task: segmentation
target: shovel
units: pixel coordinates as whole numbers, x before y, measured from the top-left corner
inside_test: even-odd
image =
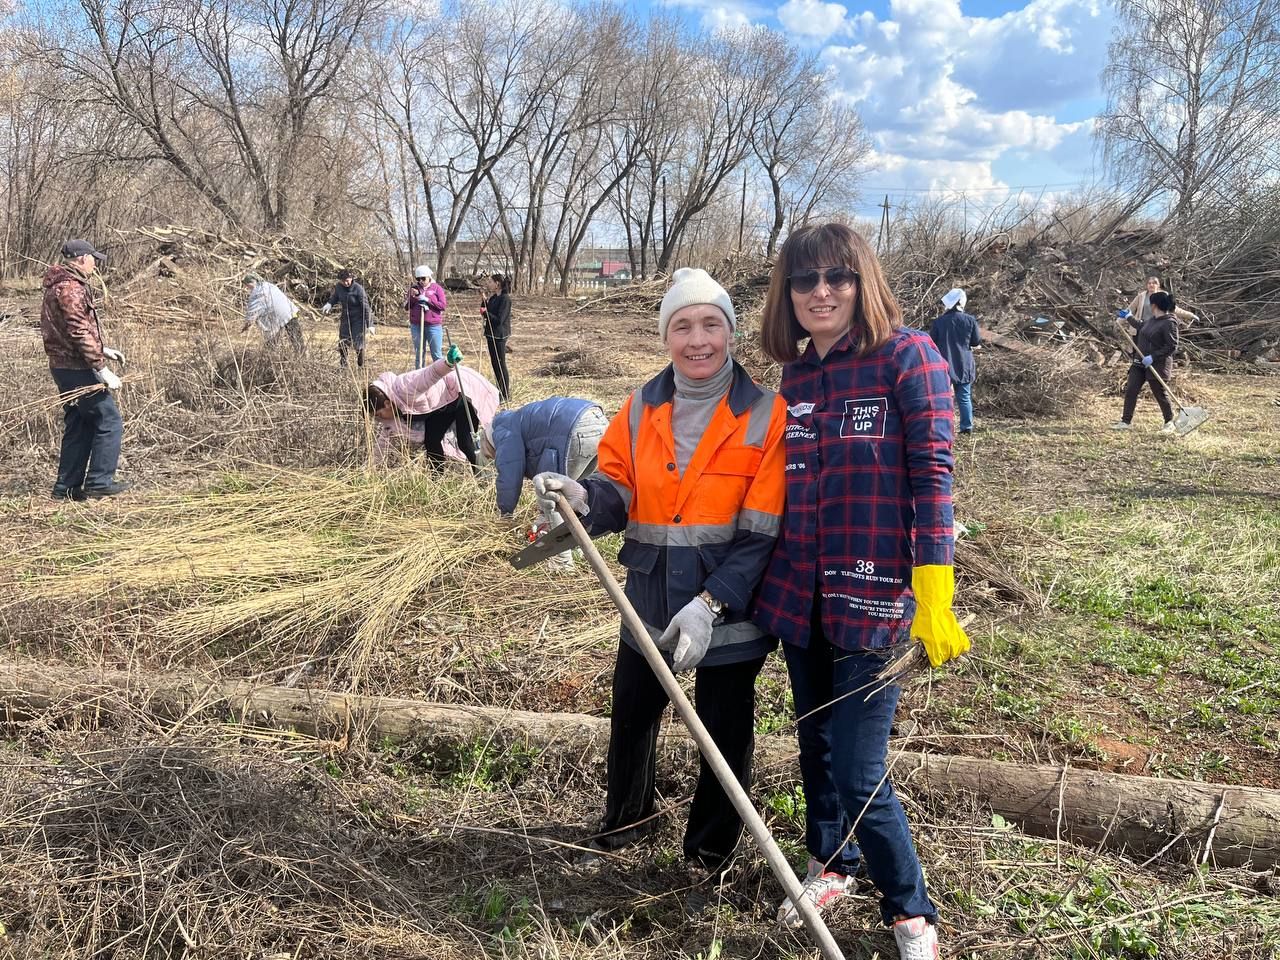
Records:
[[[480,435],[480,426],[477,422],[471,405],[468,400],[459,368],[455,366],[454,371],[457,377],[459,393],[463,402],[471,432],[473,445],[478,454],[481,446]],[[453,348],[454,344],[446,326],[441,328],[448,340],[449,347]]]
[[[1179,407],[1179,412],[1173,421],[1176,434],[1181,437],[1189,434],[1200,427],[1210,418],[1211,414],[1206,408],[1195,406],[1186,406],[1174,394],[1167,383],[1153,365],[1147,368],[1164,390],[1169,397]],[[1121,322],[1117,324],[1122,334],[1133,350],[1140,355],[1141,352],[1123,324],[1124,317],[1120,317]]]
[[[797,908],[801,918],[825,960],[844,960],[843,954],[813,904],[804,897],[801,884],[742,787],[736,778],[651,638],[647,629],[629,601],[566,498],[557,494],[560,514],[566,519],[540,539],[512,556],[509,560],[516,569],[523,569],[562,551],[570,540],[575,540],[604,588],[618,609],[626,626],[677,712],[688,728],[703,756],[733,804],[736,811],[768,862],[770,868]]]

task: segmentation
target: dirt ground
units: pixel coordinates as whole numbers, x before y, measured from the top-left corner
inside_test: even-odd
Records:
[[[984,409],[981,372],[974,393],[979,429],[956,444],[956,515],[971,531],[956,604],[971,620],[972,655],[906,689],[896,728],[903,747],[1280,788],[1280,418],[1279,379],[1185,370],[1175,387],[1214,416],[1188,439],[1161,437],[1156,406],[1144,396],[1131,433],[1114,433],[1122,369],[1097,368],[1097,390],[1060,419],[996,418]],[[228,837],[237,821],[229,801],[290,808],[252,817],[256,840],[304,829],[315,841],[306,851],[261,849],[276,873],[233,876],[240,900],[215,883],[216,860],[183,860],[183,891],[220,905],[207,914],[179,913],[208,936],[196,950],[168,920],[129,940],[127,956],[505,956],[812,957],[804,942],[770,923],[777,892],[761,861],[750,853],[730,886],[710,893],[679,864],[679,812],[693,784],[687,768],[663,769],[661,792],[673,809],[651,844],[592,868],[577,867],[572,846],[588,833],[602,798],[601,770],[553,757],[471,754],[452,765],[377,746],[312,742],[238,730],[156,731],[144,722],[116,732],[10,724],[0,754],[14,763],[0,790],[0,843],[32,853],[13,831],[34,828],[29,784],[67,782],[107,803],[91,834],[103,850],[126,834],[124,784],[166,810],[174,792],[196,791],[183,817],[207,808]],[[33,291],[0,292],[0,374],[9,386],[0,416],[0,510],[7,536],[0,583],[0,626],[12,656],[235,677],[281,668],[282,648],[258,649],[240,634],[178,652],[151,637],[145,612],[113,598],[130,627],[84,626],[26,595],[31,578],[70,543],[163,525],[148,502],[295,472],[360,469],[367,459],[357,393],[364,376],[403,368],[410,354],[406,328],[384,325],[370,343],[364,371],[338,371],[331,322],[307,314],[308,359],[254,367],[259,338],[224,328],[145,327],[108,317],[108,339],[127,352],[123,476],[137,485],[127,497],[85,505],[48,501],[61,423],[36,329]],[[1170,865],[1140,870],[1128,859],[1024,838],[973,800],[906,798],[953,956],[1275,957],[1280,908],[1245,875],[1217,881]],[[306,651],[310,682],[415,698],[606,715],[617,617],[586,573],[569,582],[516,576],[500,567],[481,577],[488,610],[431,602],[354,672],[326,647]],[[652,312],[633,306],[516,299],[511,344],[515,404],[559,393],[597,399],[610,411],[665,362]],[[107,938],[38,939],[50,913],[0,906],[0,956],[15,943],[42,944],[40,957],[111,952]],[[762,770],[755,795],[798,864],[803,802],[789,773]],[[884,956],[892,947],[874,921],[874,899],[860,894],[833,921],[850,957]],[[775,657],[759,683],[758,732],[788,736],[792,721],[784,669]],[[47,886],[69,880],[51,855],[0,881],[0,893],[54,899]],[[457,296],[449,330],[471,364],[489,375],[477,313]],[[139,828],[146,863],[182,834],[178,818]],[[485,520],[502,551],[521,546],[528,505],[513,523]],[[346,923],[317,922],[306,906],[345,899],[358,906]],[[124,882],[99,869],[93,887],[124,915]],[[271,371],[264,388],[218,376],[229,356],[240,371]],[[77,830],[45,817],[39,833],[75,848]],[[1195,895],[1184,906],[1144,915],[1146,903]],[[250,917],[253,934],[238,953],[229,932]],[[346,859],[350,875],[322,874],[314,864]],[[1018,588],[1017,598],[980,573],[989,568]],[[386,891],[352,893],[370,871]],[[252,881],[289,895],[241,896]],[[169,781],[160,746],[182,755]]]

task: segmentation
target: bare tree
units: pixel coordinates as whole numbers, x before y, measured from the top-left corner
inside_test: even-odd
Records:
[[[801,61],[792,75],[792,82],[779,87],[775,103],[765,114],[753,138],[753,150],[768,180],[773,212],[764,255],[772,258],[784,227],[800,225],[813,218],[845,208],[855,198],[859,173],[872,147],[855,110],[832,100],[825,78],[813,71],[811,61]]]
[[[281,230],[288,225],[290,196],[298,163],[308,138],[315,135],[308,125],[319,103],[331,95],[341,67],[362,29],[378,14],[382,0],[224,0],[194,4],[171,0],[145,4],[130,0],[80,0],[69,12],[72,29],[49,30],[45,58],[96,102],[108,105],[147,145],[123,160],[158,160],[170,165],[231,224]],[[76,19],[84,26],[83,34],[75,31]]]
[[[1103,76],[1109,104],[1097,127],[1107,156],[1119,180],[1133,190],[1135,207],[1158,195],[1168,195],[1171,220],[1184,223],[1204,199],[1224,196],[1235,186],[1253,181],[1258,175],[1275,170],[1278,157],[1274,127],[1280,99],[1280,0],[1202,0],[1193,4],[1173,0],[1121,0],[1117,3],[1118,29]]]
[[[675,178],[678,194],[657,265],[659,271],[668,271],[685,233],[696,216],[709,205],[728,176],[746,159],[757,129],[769,109],[774,91],[794,62],[792,48],[779,36],[763,29],[751,28],[718,35],[706,42],[695,63],[688,102],[690,107]]]
[[[436,242],[438,269],[444,272],[478,193],[498,165],[523,139],[550,96],[575,69],[577,12],[540,2],[523,4],[513,0],[489,6],[475,0],[460,0],[433,23],[404,21],[383,64],[375,104],[403,141],[421,179],[425,209]],[[438,38],[447,29],[451,42],[441,43]]]

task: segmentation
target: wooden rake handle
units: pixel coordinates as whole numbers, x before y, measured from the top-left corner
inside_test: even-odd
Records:
[[[1180,409],[1185,411],[1186,407],[1173,392],[1171,388],[1158,371],[1153,363],[1148,369],[1167,394]],[[1141,356],[1141,351],[1124,325],[1124,321],[1116,321],[1120,331],[1133,350]]]
[[[651,638],[646,628],[563,494],[556,494],[560,511],[593,571],[619,611],[624,622],[677,712],[688,728],[702,754],[728,796],[750,834],[764,855],[772,871],[790,898],[825,960],[844,960],[843,954],[811,901],[804,897],[800,882],[774,840],[769,830],[730,768]]]

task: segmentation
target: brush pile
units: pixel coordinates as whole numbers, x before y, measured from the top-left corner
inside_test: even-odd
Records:
[[[608,377],[615,375],[619,367],[619,358],[614,357],[599,349],[580,345],[566,348],[556,352],[546,363],[533,370],[534,375],[542,377],[568,377],[585,378]]]
[[[1107,373],[1081,359],[1071,347],[1030,351],[984,351],[978,361],[977,382],[975,388],[975,407],[985,416],[1008,418],[1035,418],[1060,416],[1078,408],[1082,401],[1103,392],[1112,379]]]
[[[395,260],[382,251],[355,248],[336,242],[297,242],[286,236],[254,239],[179,227],[141,228],[130,242],[130,260],[145,264],[123,281],[111,283],[104,304],[106,314],[148,324],[202,324],[214,322],[238,323],[243,317],[241,281],[250,272],[278,285],[296,304],[318,308],[330,297],[340,269],[352,269],[368,294],[376,317],[387,318],[399,316],[405,281]]]

